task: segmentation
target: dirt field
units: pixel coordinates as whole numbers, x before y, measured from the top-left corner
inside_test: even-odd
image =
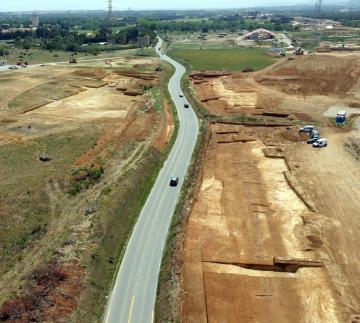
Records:
[[[331,106],[342,105],[357,108],[358,100],[360,63],[357,58],[310,56],[281,62],[259,73],[212,77],[204,75],[193,75],[192,79],[197,96],[211,113],[219,115],[234,115],[242,113],[277,119],[280,126],[242,125],[215,123],[211,125],[211,138],[207,146],[199,190],[187,222],[184,251],[182,313],[184,322],[360,322],[359,271],[360,254],[356,243],[360,228],[358,217],[360,189],[358,183],[360,178],[359,149],[360,133],[348,126],[343,129],[336,128],[324,114]],[[330,142],[327,148],[317,150],[306,144],[306,136],[297,134],[301,122],[316,122],[321,133]]]
[[[152,179],[172,134],[174,125],[170,106],[153,98],[149,90],[163,85],[165,72],[154,72],[159,62],[153,59],[131,58],[120,60],[128,67],[132,68],[131,75],[119,66],[106,69],[92,66],[88,67],[48,66],[13,72],[5,72],[0,75],[0,92],[5,94],[0,98],[0,167],[1,171],[0,200],[0,320],[21,322],[34,320],[54,322],[71,320],[77,308],[79,321],[90,321],[101,314],[106,293],[120,253],[133,223],[148,185]],[[45,163],[39,160],[41,153],[50,156],[51,160]],[[133,67],[147,62],[146,69]],[[163,111],[154,108],[159,106],[167,106]],[[97,278],[99,270],[103,276]]]
[[[315,120],[326,120],[321,117],[328,108],[334,105],[349,105],[353,107],[360,105],[359,96],[359,89],[360,61],[359,57],[338,57],[326,55],[296,57],[295,61],[285,59],[262,71],[255,73],[235,73],[229,76],[215,77],[208,77],[203,73],[196,73],[192,75],[196,96],[211,113],[221,115],[227,115],[246,114],[279,117],[308,121]]]

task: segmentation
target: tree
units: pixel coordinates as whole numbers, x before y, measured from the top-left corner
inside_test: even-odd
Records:
[[[23,50],[24,48],[27,52],[28,51],[30,50],[32,46],[32,42],[31,39],[25,39],[22,43]]]
[[[0,56],[8,56],[10,54],[9,50],[5,47],[1,46],[3,47],[0,47]]]

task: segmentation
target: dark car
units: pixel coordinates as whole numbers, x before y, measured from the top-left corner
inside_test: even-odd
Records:
[[[177,177],[171,177],[170,182],[170,186],[177,186],[179,181],[179,178]]]
[[[307,139],[307,144],[312,144],[318,140],[321,139],[320,135],[316,135],[312,137],[308,140]]]
[[[184,108],[189,108],[189,104],[185,103],[184,106]]]
[[[321,137],[320,136],[320,132],[316,130],[314,130],[310,133],[309,138],[311,139],[317,136]]]

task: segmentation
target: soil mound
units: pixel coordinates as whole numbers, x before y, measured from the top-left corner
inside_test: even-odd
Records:
[[[105,71],[98,69],[81,69],[73,72],[73,74],[79,76],[84,77],[88,77],[97,79],[101,79],[106,76],[107,73]]]
[[[304,56],[292,61],[288,61],[285,65],[280,66],[273,70],[268,70],[263,74],[261,74],[256,78],[258,82],[265,85],[279,87],[283,92],[291,94],[317,95],[315,94],[325,95],[330,93],[337,94],[347,93],[356,83],[360,75],[360,59],[352,57],[337,57],[325,55],[317,55],[313,56]]]

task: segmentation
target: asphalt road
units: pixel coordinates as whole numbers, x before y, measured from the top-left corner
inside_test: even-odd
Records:
[[[184,108],[184,104],[187,100],[178,96],[181,92],[180,81],[182,76],[185,72],[185,68],[175,61],[160,52],[161,39],[155,48],[162,59],[172,64],[177,70],[168,84],[169,91],[177,109],[180,125],[177,139],[155,183],[138,219],[129,241],[112,291],[109,297],[105,318],[105,323],[143,323],[152,322],[154,318],[154,310],[159,272],[163,254],[163,250],[171,220],[178,200],[181,187],[188,168],[198,135],[198,120],[192,108]],[[169,187],[170,176],[179,176],[179,185],[175,187]]]

